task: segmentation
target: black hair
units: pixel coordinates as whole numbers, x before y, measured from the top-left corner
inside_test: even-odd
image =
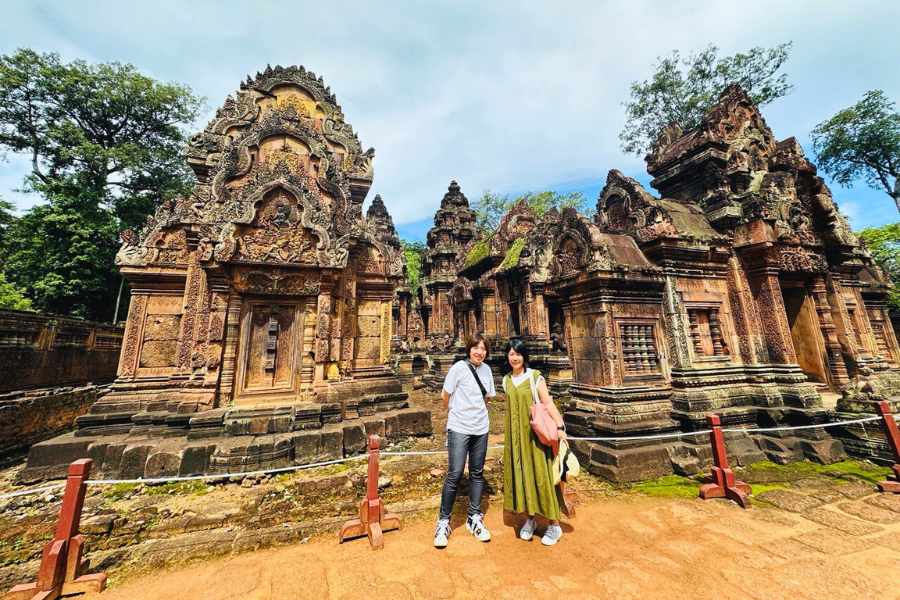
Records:
[[[505,348],[504,356],[507,357],[511,349],[518,354],[522,355],[523,359],[523,367],[528,367],[530,358],[528,349],[523,340],[519,338],[511,338]],[[507,369],[511,370],[507,359],[506,364]]]

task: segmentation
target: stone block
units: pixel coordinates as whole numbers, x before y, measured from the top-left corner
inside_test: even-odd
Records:
[[[322,436],[321,432],[315,431],[310,431],[296,434],[292,436],[294,460],[295,464],[306,464],[322,460],[319,458],[322,441]]]
[[[147,459],[154,447],[146,444],[136,444],[127,446],[123,452],[120,464],[119,473],[120,478],[125,479],[140,478],[144,476]]]
[[[363,424],[365,431],[366,438],[371,435],[378,435],[381,439],[385,437],[385,419],[375,418],[377,419],[368,419],[364,420]]]
[[[345,456],[353,455],[365,451],[367,438],[363,424],[355,424],[343,425],[343,451]]]
[[[433,434],[433,428],[430,411],[426,410],[412,409],[405,409],[397,413],[398,423],[398,434],[402,436],[421,436]]]
[[[320,456],[322,460],[334,460],[343,457],[343,432],[341,428],[333,427],[335,428],[323,430],[321,434]]]
[[[181,461],[181,453],[177,451],[157,451],[148,456],[144,471],[144,476],[149,478],[175,476],[179,473]]]
[[[201,446],[187,446],[183,451],[178,474],[184,476],[202,474],[208,471],[210,457],[215,448],[213,445],[205,445]]]
[[[393,415],[388,415],[384,417],[385,427],[385,437],[392,439],[399,437],[399,417],[395,414]]]

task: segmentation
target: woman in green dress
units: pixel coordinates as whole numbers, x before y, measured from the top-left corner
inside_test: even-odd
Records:
[[[540,372],[528,368],[528,352],[522,340],[513,338],[507,346],[506,353],[512,371],[503,378],[503,385],[507,398],[504,443],[504,510],[514,513],[523,513],[529,516],[517,535],[526,542],[533,537],[536,526],[535,516],[541,516],[550,522],[541,540],[544,545],[553,545],[562,537],[562,530],[559,523],[561,502],[556,487],[553,482],[553,449],[540,443],[530,426],[530,409],[532,402],[532,386],[528,379],[533,380],[539,397],[558,426],[560,439],[565,439],[566,435],[562,418],[550,395],[545,381]]]

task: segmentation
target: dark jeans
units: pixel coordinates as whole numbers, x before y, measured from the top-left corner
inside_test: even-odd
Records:
[[[488,434],[478,435],[467,435],[448,430],[447,434],[448,446],[448,469],[442,492],[440,511],[440,519],[449,519],[468,455],[470,486],[468,516],[481,513],[481,498],[484,487],[483,470],[488,442]]]

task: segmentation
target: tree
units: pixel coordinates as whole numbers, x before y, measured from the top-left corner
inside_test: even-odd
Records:
[[[878,264],[893,283],[889,296],[889,303],[893,309],[900,310],[900,222],[877,227],[872,227],[864,229],[857,234],[866,245],[874,260]]]
[[[854,182],[862,177],[871,188],[884,190],[894,201],[900,212],[900,116],[893,102],[880,90],[871,90],[855,105],[840,111],[828,120],[818,125],[812,132],[813,146],[818,158],[818,165],[837,182],[846,187],[851,187]]]
[[[117,63],[91,65],[82,61],[64,63],[59,56],[21,49],[12,54],[0,56],[0,149],[29,156],[31,167],[24,189],[40,194],[50,205],[36,207],[17,221],[8,234],[16,243],[4,269],[11,281],[26,291],[39,309],[108,320],[119,282],[113,262],[118,230],[140,226],[157,204],[166,199],[189,192],[194,180],[182,156],[187,135],[181,128],[196,119],[203,102],[184,85],[157,82],[143,75],[130,65]]]
[[[401,242],[403,251],[406,259],[406,282],[413,295],[416,294],[421,284],[421,273],[422,261],[425,250],[425,246],[422,242],[402,240]]]
[[[499,195],[488,190],[484,192],[480,199],[475,202],[473,208],[476,214],[476,224],[483,234],[488,235],[497,228],[503,215],[520,201],[525,201],[539,217],[552,208],[559,210],[572,207],[579,211],[584,209],[586,200],[581,192],[572,192],[565,194],[560,194],[552,191],[528,192],[517,196]]]
[[[114,269],[114,259],[117,249],[118,222],[109,212],[102,209],[81,207],[55,198],[48,204],[38,205],[16,220],[8,232],[8,247],[4,270],[9,279],[26,292],[40,310],[77,317],[101,320],[110,320],[120,277]]]
[[[32,309],[31,301],[25,297],[22,291],[7,281],[3,272],[0,272],[0,309],[28,311]]]
[[[793,86],[787,82],[787,75],[779,72],[788,58],[792,43],[788,42],[769,48],[755,47],[746,52],[720,58],[718,48],[712,45],[685,58],[675,49],[669,57],[657,57],[656,70],[651,78],[642,82],[633,81],[630,87],[630,99],[624,103],[627,119],[619,137],[623,151],[641,156],[649,151],[661,131],[670,124],[676,123],[685,131],[697,127],[706,113],[727,86],[733,83],[739,84],[759,107],[787,94]]]
[[[14,222],[15,221],[15,217],[12,212],[14,208],[13,204],[1,198],[0,199],[0,256],[7,256],[6,248],[7,250],[7,231]]]

